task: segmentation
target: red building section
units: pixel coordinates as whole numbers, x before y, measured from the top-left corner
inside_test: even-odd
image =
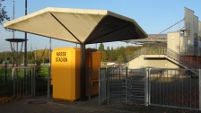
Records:
[[[189,62],[187,64],[188,67],[201,69],[201,56],[183,56],[183,59],[187,61],[185,62]]]

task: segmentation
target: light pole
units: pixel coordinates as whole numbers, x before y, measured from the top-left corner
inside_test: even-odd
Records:
[[[13,1],[13,21],[15,18],[15,1]],[[13,40],[15,37],[15,31],[13,29],[12,32],[13,38],[12,36]],[[14,67],[14,57],[12,57],[12,67]],[[12,47],[14,47],[14,42],[12,42]],[[14,48],[11,48],[11,50],[14,50]]]
[[[24,52],[24,65],[26,68],[27,64],[27,33],[25,31],[25,39]],[[27,0],[25,0],[25,15],[27,15]]]
[[[8,38],[8,39],[6,39],[6,41],[10,42],[10,45],[11,45],[12,57],[13,57],[13,59],[15,59],[16,62],[16,67],[18,67],[18,62],[20,57],[21,57],[21,51],[20,51],[20,55],[18,55],[18,44],[21,43],[21,50],[22,50],[22,46],[24,41],[25,42],[26,40],[25,39],[21,39],[21,38]],[[16,56],[14,54],[15,54],[15,50],[12,44],[12,43],[16,43]],[[14,57],[15,57],[15,58]]]
[[[50,99],[50,92],[51,94],[50,89],[51,75],[51,38],[49,38],[49,68],[48,73],[47,86],[47,99]]]

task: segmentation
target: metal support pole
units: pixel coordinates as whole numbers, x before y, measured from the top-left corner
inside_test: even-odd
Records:
[[[101,68],[99,68],[99,77],[98,75],[99,79],[98,77],[99,81],[98,80],[99,84],[99,93],[98,91],[99,97],[99,105],[101,105],[101,95],[102,97],[101,92],[101,87],[102,89],[101,84],[102,81],[101,76]]]
[[[16,80],[15,73],[15,68],[12,68],[12,73],[13,85],[13,97],[15,97],[16,93],[15,94],[16,89],[15,78]]]
[[[150,99],[151,91],[151,68],[149,68],[148,73],[148,78],[149,76],[148,81],[148,105],[151,105]]]
[[[28,67],[27,66],[27,33],[25,31],[25,36],[24,37],[25,41],[24,48],[24,67]],[[27,0],[25,0],[25,15],[27,15]],[[26,81],[27,76],[26,73],[24,73],[24,78]],[[26,72],[26,68],[25,68],[24,72]]]
[[[4,64],[5,72],[5,80],[7,83],[7,60],[5,60],[5,66]]]
[[[81,101],[85,101],[86,99],[86,72],[85,68],[86,64],[85,55],[85,44],[80,44],[81,52],[81,61],[80,76],[80,99]]]
[[[17,41],[16,48],[16,67],[18,67],[18,58],[19,60],[18,53],[18,43]]]
[[[89,70],[88,75],[89,73],[88,78],[88,98],[90,101],[91,97],[91,68],[87,69]]]
[[[26,68],[27,64],[27,33],[25,31],[25,40],[24,53],[24,65]],[[25,0],[25,15],[27,15],[27,0]]]
[[[13,21],[15,18],[15,1],[13,1]],[[11,42],[11,50],[14,50],[14,42]],[[14,62],[15,60],[13,55],[12,60],[12,69],[14,66]],[[15,32],[16,31],[12,30],[13,37],[12,37],[14,40],[15,36]],[[14,53],[13,54],[14,56]]]
[[[126,67],[126,79],[125,77],[126,81],[125,79],[126,84],[125,82],[126,86],[126,104],[128,104],[128,67]]]
[[[51,75],[51,39],[50,37],[49,44],[50,44],[49,47],[49,65],[48,72],[47,85],[47,99],[50,99],[50,89]]]
[[[36,89],[35,75],[35,67],[33,68],[31,68],[31,96],[34,97],[35,97]]]
[[[49,65],[48,69],[48,73],[47,82],[47,99],[50,99],[50,81],[51,81],[50,77],[51,71],[51,67]]]
[[[110,104],[110,81],[109,83],[110,78],[108,77],[110,77],[109,72],[110,74],[111,69],[106,68],[106,82],[107,86],[106,84],[107,92],[107,97],[108,101],[107,99],[108,104]]]
[[[149,100],[149,68],[146,68],[145,71],[146,75],[145,73],[145,106],[148,106]]]
[[[199,109],[201,112],[201,69],[199,69]]]

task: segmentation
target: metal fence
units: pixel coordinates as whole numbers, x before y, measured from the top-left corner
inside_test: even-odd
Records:
[[[142,69],[132,69],[110,68],[106,69],[100,68],[99,90],[100,88],[99,97],[99,103],[103,105],[103,102],[112,103],[116,103],[139,104],[159,106],[172,107],[176,108],[201,110],[201,95],[199,92],[201,89],[201,79],[199,76],[201,75],[199,70],[199,75],[195,75],[192,70],[186,69],[156,69],[152,68]]]
[[[100,69],[99,88],[99,104],[102,104],[106,102],[109,103],[124,103],[131,104],[135,103],[140,104],[144,104],[148,103],[144,101],[149,100],[145,98],[149,96],[146,96],[148,90],[145,88],[148,83],[149,82],[144,82],[149,79],[146,79],[146,75],[145,73],[146,73],[145,69],[137,69],[129,70],[126,68],[122,69],[124,68],[102,68]]]
[[[33,66],[28,67],[22,67],[4,68],[0,68],[0,97],[9,96],[11,96],[21,98],[28,97],[32,96],[45,95],[47,94],[47,98],[50,98],[51,92],[50,79],[48,79],[50,74],[50,68],[45,66]]]
[[[197,78],[194,73],[190,70],[184,69],[150,69],[149,83],[150,89],[149,88],[150,100],[150,105],[164,106],[181,108],[184,109],[199,109],[199,79],[198,75]]]
[[[35,96],[35,68],[33,67],[14,67],[13,69],[12,67],[12,72],[13,88],[13,96],[25,97],[30,96]]]
[[[0,81],[6,81],[10,79],[11,77],[12,68],[10,67],[0,67]]]
[[[100,105],[106,103],[107,99],[107,77],[106,79],[107,72],[107,68],[100,68],[99,73],[100,77],[99,75],[99,96],[100,94],[99,99],[99,103]]]

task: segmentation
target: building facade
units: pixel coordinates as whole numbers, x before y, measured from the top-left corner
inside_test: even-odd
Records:
[[[127,64],[128,68],[146,68],[144,67],[160,68],[201,68],[201,22],[198,17],[194,15],[194,11],[191,10],[187,8],[183,8],[185,13],[184,19],[182,19],[183,26],[177,30],[175,31],[167,32],[167,35],[162,34],[164,35],[159,34],[155,37],[151,36],[143,40],[133,40],[130,42],[139,43],[143,43],[144,48],[135,53],[138,55],[132,55],[127,58]]]

